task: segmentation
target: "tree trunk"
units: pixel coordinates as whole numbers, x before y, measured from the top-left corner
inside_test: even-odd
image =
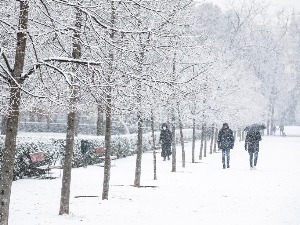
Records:
[[[268,118],[267,123],[267,134],[269,137],[270,133],[270,120]]]
[[[75,128],[75,120],[76,115],[75,111],[68,113],[67,126],[67,130],[66,141],[65,152],[63,170],[63,172],[61,194],[60,206],[59,215],[68,214],[69,214],[69,206],[70,192],[71,176],[72,164],[73,148],[74,144]]]
[[[136,187],[140,187],[141,170],[142,152],[142,146],[143,148],[142,141],[143,140],[142,137],[143,131],[142,127],[143,123],[142,118],[141,111],[139,111],[137,116],[138,122],[138,132],[137,149],[136,166],[135,175],[134,186]]]
[[[180,140],[182,151],[182,166],[184,169],[185,165],[185,151],[183,131],[183,126],[181,118],[181,115],[179,107],[179,103],[177,104],[178,114],[179,129],[180,131]]]
[[[171,172],[176,172],[176,133],[175,120],[175,116],[173,113],[172,118],[172,168]]]
[[[108,91],[109,91],[106,99],[107,103],[106,110],[106,116],[105,143],[105,153],[104,172],[103,187],[102,196],[102,200],[108,200],[109,186],[110,179],[111,161],[110,157],[111,151],[111,123],[112,119],[111,112],[112,114],[111,107],[111,88],[110,86]]]
[[[204,123],[202,124],[201,133],[201,142],[200,147],[199,160],[202,160],[203,156],[203,148],[204,134],[205,130],[204,132]]]
[[[77,82],[75,76],[72,76],[71,80],[72,84],[71,89],[70,106],[70,110],[68,114],[67,124],[67,128],[66,141],[64,162],[63,169],[62,186],[61,191],[61,195],[59,215],[69,214],[70,187],[71,183],[71,179],[72,161],[74,142],[74,138],[76,131],[76,115],[77,113],[76,106],[78,99],[78,88]],[[79,59],[81,56],[81,48],[80,39],[82,18],[82,14],[78,9],[76,13],[76,18],[75,27],[76,27],[73,38],[73,48],[72,57],[75,59]],[[74,67],[73,73],[76,73],[78,69],[78,65]]]
[[[172,170],[170,171],[175,172],[176,172],[176,131],[175,118],[176,118],[174,113],[175,109],[173,110],[172,119]],[[173,80],[175,81],[176,69],[176,51],[174,51],[174,53],[172,67]],[[175,101],[176,97],[177,96],[173,96],[173,100]]]
[[[204,143],[204,157],[207,157],[207,131],[206,122],[204,125],[204,141],[203,139]]]
[[[106,106],[106,116],[105,137],[105,152],[104,173],[103,185],[102,196],[102,200],[108,200],[109,188],[110,179],[111,165],[111,161],[110,157],[111,153],[111,135],[112,113],[112,87],[109,85],[106,91],[107,95],[106,96],[107,105]],[[114,72],[114,51],[112,46],[110,47],[109,58],[109,69],[107,78],[107,82],[110,84],[112,81],[112,76]],[[111,1],[111,24],[112,28],[115,25],[116,15],[116,10],[114,5],[114,1]],[[114,43],[115,35],[115,31],[112,29],[110,31],[110,39],[112,43]]]
[[[217,142],[218,134],[218,130],[219,129],[215,128],[215,131],[213,135],[214,135],[214,140],[215,138],[214,145],[214,150],[213,150],[215,154],[217,151]]]
[[[270,119],[270,123],[271,135],[274,135],[275,137],[276,131],[277,130],[273,130],[274,125],[275,127],[274,116],[274,105],[271,105],[271,107],[270,112],[271,110],[270,114],[271,113],[270,117],[271,115]]]
[[[104,124],[103,117],[103,111],[101,106],[99,104],[97,107],[97,129],[96,127],[97,131],[96,132],[97,136],[99,136],[103,135],[104,131],[103,133],[103,122]]]
[[[26,45],[27,35],[28,19],[29,5],[28,1],[20,1],[19,29],[17,35],[17,44],[15,56],[15,61],[14,68],[12,74],[14,81],[11,81],[10,86],[10,108],[8,114],[6,128],[5,144],[5,148],[3,152],[1,173],[0,186],[0,225],[8,225],[10,200],[11,194],[11,190],[13,178],[13,172],[15,155],[16,149],[16,140],[18,128],[19,112],[20,104],[21,92],[18,86],[22,84],[21,75],[23,71],[24,65]]]
[[[143,150],[143,128],[142,107],[142,103],[143,105],[142,98],[142,92],[141,94],[142,88],[142,82],[140,79],[138,82],[138,94],[137,92],[138,100],[137,98],[138,108],[137,116],[138,124],[138,130],[137,151],[136,166],[134,184],[135,187],[140,187],[141,171],[142,156]],[[139,35],[139,46],[140,48],[138,56],[138,74],[142,76],[143,74],[145,55],[146,49],[146,45],[149,45],[150,37],[150,33],[149,31],[147,38],[147,44],[143,44],[143,38],[141,32]],[[139,20],[138,25],[139,29],[141,29],[141,24]],[[137,6],[140,10],[139,6]]]
[[[210,154],[214,153],[213,152],[213,148],[214,136],[214,124],[211,128],[211,132],[210,139],[211,137],[210,142]]]
[[[155,142],[156,144],[154,129],[154,120],[153,111],[151,108],[151,126],[152,136],[152,140],[153,156],[153,162],[154,176],[154,180],[157,180],[157,167],[156,163],[157,165],[156,155]]]
[[[242,140],[245,140],[245,135],[246,131],[243,130],[241,134],[242,136]]]
[[[196,125],[195,118],[193,118],[193,130],[192,145],[192,163],[195,163],[195,148],[196,134]]]
[[[14,162],[16,147],[16,139],[18,127],[19,110],[20,102],[20,90],[17,85],[13,84],[10,89],[10,104],[11,108],[9,114],[7,122],[7,131],[5,139],[5,150],[3,151],[3,155],[2,162],[3,162],[1,170],[1,181],[0,186],[1,190],[0,199],[1,204],[0,209],[1,209],[0,224],[4,225],[8,224],[9,210],[10,199],[11,193],[11,189],[13,178],[13,174]]]

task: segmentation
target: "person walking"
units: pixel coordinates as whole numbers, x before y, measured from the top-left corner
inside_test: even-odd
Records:
[[[165,123],[162,124],[162,129],[160,134],[159,143],[161,144],[162,148],[161,156],[163,157],[163,158],[165,162],[166,158],[169,160],[170,160],[170,156],[172,153],[171,151],[172,135],[171,131],[169,130],[167,124]]]
[[[280,136],[285,136],[284,133],[284,125],[281,123],[279,127],[280,131]]]
[[[275,137],[276,133],[277,128],[275,124],[273,124],[271,128],[271,132],[273,136],[274,135]]]
[[[233,131],[229,128],[228,123],[224,123],[220,131],[219,131],[217,140],[218,148],[222,150],[222,159],[223,169],[228,168],[230,168],[230,149],[233,149],[234,145],[234,141]],[[225,164],[227,163],[227,165]],[[225,162],[226,160],[226,163]]]
[[[251,170],[256,169],[257,162],[258,158],[259,146],[259,141],[261,141],[262,140],[261,135],[259,130],[251,129],[250,129],[247,134],[246,136],[245,143],[245,150],[248,151],[249,155],[250,168]]]

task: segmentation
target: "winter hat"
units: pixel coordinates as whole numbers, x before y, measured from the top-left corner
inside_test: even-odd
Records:
[[[225,129],[229,128],[228,123],[223,123],[223,128]]]
[[[161,127],[163,128],[164,127],[168,128],[167,123],[163,123]]]

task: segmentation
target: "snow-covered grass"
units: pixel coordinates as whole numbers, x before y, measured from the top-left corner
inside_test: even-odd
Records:
[[[142,225],[165,224],[180,225],[184,224],[241,225],[286,225],[300,225],[300,127],[286,127],[287,137],[273,136],[268,137],[264,136],[261,144],[257,170],[253,171],[249,169],[248,154],[243,147],[245,142],[237,142],[231,153],[231,169],[222,169],[221,153],[208,154],[200,163],[198,159],[199,151],[199,142],[196,146],[196,155],[197,163],[191,164],[191,143],[186,144],[186,168],[181,167],[181,148],[177,146],[177,172],[171,172],[171,161],[163,161],[157,152],[157,180],[153,180],[153,153],[143,153],[142,168],[141,188],[133,187],[136,157],[132,156],[116,160],[111,170],[109,200],[101,200],[103,175],[103,167],[95,166],[73,169],[72,176],[70,207],[70,215],[58,216],[60,199],[61,177],[60,170],[54,170],[52,176],[57,178],[52,180],[24,179],[13,182],[9,225],[16,225],[80,225],[94,225],[98,224],[113,225]],[[76,197],[78,196],[99,196],[97,197]]]

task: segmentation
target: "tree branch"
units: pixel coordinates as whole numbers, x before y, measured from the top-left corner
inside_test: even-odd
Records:
[[[16,31],[16,30],[13,26],[1,19],[0,18],[0,23],[2,23],[9,27],[10,28],[14,31]]]
[[[101,65],[101,63],[99,62],[92,61],[88,61],[77,59],[65,57],[49,57],[51,58],[44,59],[40,62],[42,63],[43,62],[50,62],[52,61],[61,62],[76,63],[86,65]]]
[[[0,78],[3,78],[7,83],[9,81],[8,76],[7,78],[4,74],[0,73]]]
[[[9,72],[12,73],[13,71],[13,69],[12,69],[6,56],[2,50],[1,46],[0,48],[0,52],[4,60]]]
[[[68,5],[76,8],[85,14],[89,17],[93,19],[93,21],[97,23],[100,26],[105,29],[120,33],[128,34],[139,33],[146,33],[150,32],[148,30],[144,30],[138,31],[139,30],[134,31],[130,31],[121,29],[117,29],[106,24],[98,20],[97,16],[95,16],[90,13],[82,7],[78,6],[77,4],[73,4],[68,1],[64,0],[54,0],[55,2]]]

